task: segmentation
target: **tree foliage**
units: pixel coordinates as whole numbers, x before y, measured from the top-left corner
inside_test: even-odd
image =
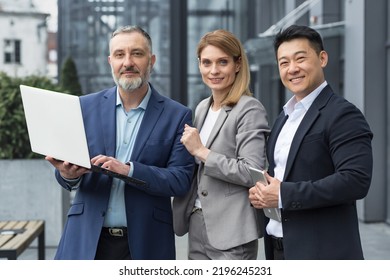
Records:
[[[40,156],[32,152],[31,151],[22,103],[20,91],[20,84],[36,87],[57,91],[61,91],[62,90],[47,77],[31,76],[24,78],[13,78],[9,76],[4,72],[0,72],[0,159],[40,158]]]
[[[82,89],[80,84],[78,78],[77,68],[76,65],[71,57],[68,57],[65,61],[62,68],[61,75],[61,79],[60,84],[63,91],[71,94],[79,96],[82,95]]]

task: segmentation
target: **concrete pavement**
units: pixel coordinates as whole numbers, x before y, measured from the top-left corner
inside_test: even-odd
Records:
[[[385,223],[361,223],[359,224],[362,242],[365,259],[370,260],[390,260],[390,225]],[[176,237],[177,259],[182,260],[187,260],[187,236],[182,237]],[[22,260],[33,260],[37,259],[37,247],[30,247],[18,258]],[[46,250],[46,259],[53,259],[56,249],[55,247],[48,247]],[[262,238],[259,242],[259,250],[258,259],[264,259],[263,246],[263,241]]]

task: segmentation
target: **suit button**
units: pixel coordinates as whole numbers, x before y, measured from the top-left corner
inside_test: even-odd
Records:
[[[207,191],[203,191],[200,193],[204,196],[207,196],[208,194],[208,192]]]
[[[296,208],[297,206],[296,202],[292,202],[291,205],[292,208]]]

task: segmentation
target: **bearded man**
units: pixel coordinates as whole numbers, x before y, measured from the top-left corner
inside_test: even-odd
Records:
[[[76,190],[75,197],[71,204],[64,230],[54,259],[100,259],[109,260],[132,259],[175,259],[175,241],[172,222],[171,197],[184,195],[189,190],[194,164],[193,158],[181,143],[180,139],[186,124],[192,125],[192,113],[190,109],[158,93],[148,81],[156,58],[152,51],[152,42],[150,36],[138,26],[123,26],[114,31],[109,43],[110,52],[108,59],[116,86],[96,93],[85,95],[80,98],[84,122],[91,159],[91,163],[121,174],[145,181],[146,185],[142,186],[129,184],[120,179],[113,178],[51,157],[45,157],[56,169],[56,178],[60,185],[68,191]]]

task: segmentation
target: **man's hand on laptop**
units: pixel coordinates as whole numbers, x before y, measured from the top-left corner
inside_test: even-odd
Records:
[[[130,171],[130,166],[116,159],[116,158],[103,155],[98,155],[91,159],[91,164],[96,165],[109,170],[123,175],[128,176],[128,175]]]
[[[89,169],[75,165],[65,161],[58,160],[52,157],[46,155],[45,159],[51,163],[60,173],[61,176],[66,179],[75,179],[80,177],[84,174],[91,171]]]

